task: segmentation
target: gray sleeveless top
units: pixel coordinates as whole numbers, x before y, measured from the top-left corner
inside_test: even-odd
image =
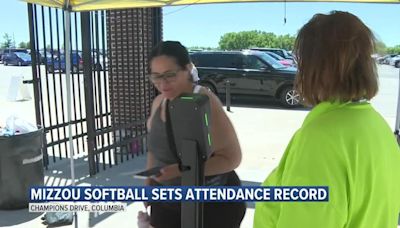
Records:
[[[161,109],[165,99],[157,109],[151,121],[151,129],[148,135],[148,139],[147,141],[148,145],[148,149],[153,153],[154,157],[155,166],[164,166],[176,163],[179,163],[179,159],[175,152],[171,150],[168,140],[166,123],[161,119]],[[221,174],[223,175],[219,175],[208,177],[206,177],[206,185],[223,185],[225,181],[225,174]],[[167,185],[181,185],[181,177],[163,182],[160,184]],[[197,93],[201,87],[196,85],[194,89],[194,93]]]

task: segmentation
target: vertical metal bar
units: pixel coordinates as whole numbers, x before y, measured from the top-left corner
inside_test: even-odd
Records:
[[[89,172],[91,176],[96,175],[96,163],[94,154],[95,152],[95,122],[93,98],[93,84],[91,64],[84,64],[83,70],[85,87],[85,108],[86,112],[87,134],[88,153],[89,165]],[[90,63],[91,61],[90,46],[91,48],[90,17],[90,12],[82,12],[81,15],[82,44],[82,51],[83,62]]]
[[[95,130],[99,129],[98,118],[95,116],[99,113],[98,109],[97,96],[98,98],[97,86],[97,82],[96,84],[97,77],[96,72],[93,71],[93,67],[90,69],[92,69],[91,73],[93,80],[92,86],[93,86],[94,95],[93,100],[94,108],[94,112]],[[96,172],[99,172],[99,161],[100,163],[99,155],[97,151],[98,145],[99,139],[98,141],[99,136],[95,136],[95,147],[96,167]],[[94,13],[90,11],[90,24],[91,34],[92,34],[95,34],[94,29],[95,27],[93,18]],[[91,38],[91,48],[90,53],[91,57],[93,56],[93,52],[95,43],[96,42],[95,37],[96,36],[92,35]],[[88,63],[92,66],[93,60],[93,58],[90,59],[92,60]]]
[[[53,92],[55,95],[56,91],[56,76],[54,68],[55,64],[54,63],[54,55],[53,34],[52,17],[51,8],[49,8],[49,17],[50,37],[51,58],[51,65],[53,69],[52,75],[53,87]],[[60,125],[59,124],[58,119],[58,106],[57,97],[53,95],[54,103],[54,109],[56,117],[56,126]],[[56,15],[56,26],[57,30],[56,32],[58,38],[58,20],[57,9],[55,9]],[[57,146],[52,146],[53,156],[53,162],[55,162],[56,161],[55,148]],[[60,140],[60,136],[59,127],[55,129],[57,133],[57,140]],[[50,116],[49,116],[51,124],[52,127],[53,125],[53,121],[51,121],[52,117]],[[58,54],[57,54],[59,58],[61,57],[59,51],[59,47],[58,50]],[[59,143],[58,146],[60,152],[61,148]],[[50,99],[49,101],[49,110],[50,108]],[[54,142],[54,140],[52,137],[52,142]],[[57,37],[57,42],[59,42],[58,39]],[[50,91],[49,89],[48,92]],[[50,130],[53,131],[55,130]]]
[[[46,26],[45,15],[44,17],[45,11],[43,6],[41,7],[42,17],[42,27],[43,35],[43,48],[45,63],[45,68],[46,74],[45,72],[46,77],[46,81],[47,101],[47,107],[49,118],[49,126],[53,126],[53,122],[51,116],[50,96],[49,90],[50,92],[49,83],[49,76],[47,73],[47,64],[48,60],[47,57],[46,38],[46,29],[45,31]],[[52,143],[54,140],[53,131],[50,131],[50,136]],[[43,122],[44,120],[44,113],[43,115]],[[44,121],[43,123],[45,125],[46,125]],[[42,103],[42,106],[44,109],[43,105]]]
[[[96,53],[94,62],[95,72],[97,82],[98,92],[96,99],[98,109],[98,113],[100,116],[98,120],[98,126],[100,129],[104,129],[103,122],[103,118],[102,97],[102,92],[101,73],[99,69],[98,70],[99,58],[99,53],[100,55],[99,48],[100,43],[99,45],[100,40],[99,35],[99,28],[98,15],[99,17],[98,11],[97,11],[93,13],[94,15],[94,20],[93,27],[95,30],[95,34],[94,32],[96,42],[95,43],[95,52],[93,53]],[[105,152],[103,151],[101,155],[103,166],[103,170],[107,169],[106,168],[106,165]],[[102,149],[104,146],[104,134],[100,134],[102,135],[99,135],[99,139],[101,147]]]
[[[89,63],[84,62],[86,63],[84,64],[89,64],[92,66],[91,71],[91,75],[93,83],[92,86],[93,91],[94,117],[94,122],[95,132],[98,128],[97,120],[96,116],[98,112],[97,111],[97,102],[95,102],[96,96],[97,98],[96,85],[96,81],[95,76],[93,72],[93,67],[91,62]],[[90,49],[91,61],[93,60],[92,53],[95,41],[94,39],[93,22],[93,12],[90,12],[90,23],[91,43]],[[97,136],[95,136],[95,149],[96,155],[95,153],[96,159],[96,166],[98,165],[97,152],[98,144],[97,146],[98,139],[97,141]],[[97,167],[96,172],[98,172],[98,168]]]
[[[92,36],[91,37],[91,51],[90,53],[92,58],[91,59],[93,62],[93,54],[95,42],[95,35],[94,27],[95,29],[94,20],[94,12],[90,12],[90,26]],[[94,83],[93,82],[94,90],[94,99],[96,99],[97,99],[97,92],[96,75],[93,70],[93,68],[92,66],[92,75]],[[96,117],[96,116],[98,113],[97,100],[96,101],[96,102],[94,101],[95,119],[95,129],[98,129],[98,120]],[[96,136],[96,148],[97,146],[97,141],[98,141]],[[91,61],[89,64],[93,65]]]
[[[40,92],[40,83],[37,72],[36,60],[36,56],[34,55],[30,57],[32,58],[32,60],[31,69],[32,67],[34,93],[35,109],[35,113],[36,121],[37,125],[42,125],[41,114],[41,108],[40,104],[42,103],[41,101],[41,97],[39,96]],[[31,53],[36,53],[36,44],[37,40],[35,38],[35,32],[37,32],[37,27],[35,26],[36,16],[33,12],[33,7],[31,3],[27,3],[28,8],[29,28],[30,41],[30,45]]]
[[[32,70],[33,90],[34,94],[33,94],[35,101],[35,108],[36,122],[38,125],[42,125],[42,115],[43,111],[41,109],[42,100],[40,94],[41,90],[40,81],[40,77],[38,76],[38,72],[36,62],[36,55],[31,55],[32,61],[32,65],[31,63]],[[36,47],[37,37],[36,33],[37,31],[36,20],[37,16],[36,11],[36,4],[34,9],[31,3],[28,3],[29,26],[30,45],[31,53],[36,53]]]
[[[106,117],[105,121],[106,127],[110,127],[109,118],[108,112],[109,114],[108,100],[110,99],[108,93],[108,84],[109,86],[107,74],[107,69],[109,69],[106,62],[106,46],[105,44],[107,39],[105,33],[105,26],[106,16],[105,11],[101,11],[101,20],[102,34],[101,36],[103,40],[102,44],[103,56],[102,54],[103,59],[102,62],[104,87],[104,91],[105,111]],[[112,150],[108,149],[109,166],[111,169],[112,165],[112,160],[111,151]],[[110,134],[108,132],[107,134],[107,145],[111,144],[110,138]]]
[[[80,121],[82,120],[86,117],[83,116],[82,107],[81,88],[80,83],[81,79],[81,75],[78,71],[77,77],[78,85],[78,92],[79,110]],[[79,50],[78,39],[78,28],[77,17],[77,13],[75,13],[75,34],[77,34],[75,37],[76,49]],[[84,151],[84,141],[83,137],[80,137],[80,146]],[[83,121],[81,121],[80,122],[81,132],[82,134],[84,129],[83,125]],[[75,114],[76,113],[79,111],[77,110],[75,110]],[[79,134],[78,131],[77,129],[77,134]],[[78,124],[75,125],[78,126]]]
[[[98,22],[99,12],[97,11],[95,12],[94,13],[94,17],[95,41],[96,39],[95,47],[95,51],[96,55],[93,57],[97,58],[93,61],[95,63],[94,68],[95,66],[95,71],[98,90],[98,94],[96,98],[98,105],[98,113],[100,117],[98,119],[98,125],[100,129],[104,129],[103,122],[103,117],[102,96],[102,89],[101,72],[99,68],[100,61],[99,54],[100,54],[99,47],[100,43],[99,30],[99,20]],[[106,162],[105,151],[101,152],[101,156],[103,165],[103,170],[107,169],[106,168]],[[104,146],[104,134],[102,134],[98,136],[99,143],[102,149]]]
[[[43,94],[42,77],[41,73],[40,64],[41,63],[37,64],[37,56],[38,58],[37,52],[39,48],[39,39],[38,18],[38,12],[36,4],[34,7],[34,12],[35,18],[34,22],[35,34],[35,40],[34,44],[35,50],[31,50],[31,53],[33,53],[32,62],[31,66],[35,66],[36,71],[38,80],[38,84],[40,89],[41,113],[42,115],[43,125],[46,125],[44,112],[43,99]],[[46,155],[44,159],[45,159],[48,164],[47,147],[47,145],[43,143],[46,147]],[[45,135],[43,138],[44,142],[48,142],[45,139]],[[45,128],[43,132],[46,132]]]
[[[67,64],[66,63],[69,58],[70,57],[65,55],[69,52],[66,51],[70,49],[65,48],[67,47],[66,42],[66,36],[65,17],[65,13],[62,9],[62,35],[64,44],[63,46],[65,61],[65,73],[67,77],[67,82],[70,75],[70,68],[68,71],[67,66]],[[64,124],[66,123],[65,116],[66,112],[64,106],[64,98],[63,81],[60,73],[59,83],[60,82],[61,101],[62,119],[62,123]],[[68,158],[69,156],[68,144],[66,140],[64,143],[65,153],[65,157]],[[62,127],[64,135],[64,139],[67,138],[67,133],[65,125]],[[67,75],[68,73],[68,77]]]
[[[116,66],[113,60],[116,51],[115,49],[111,44],[115,42],[114,38],[113,41],[109,43],[107,43],[108,48],[109,60],[109,71],[108,69],[109,76],[108,74],[110,89],[110,111],[113,113],[110,116],[111,121],[111,125],[116,125],[115,100],[115,99],[111,97],[115,94],[115,84],[116,84],[114,72],[115,72],[114,68],[116,68]],[[108,11],[106,14],[110,16],[106,18],[108,26],[107,27],[107,34],[108,40],[112,40],[111,34],[116,34],[116,31],[114,26],[116,18],[117,18],[116,15],[115,11]],[[117,148],[113,147],[113,160],[115,163],[115,165],[118,165],[118,153]],[[111,136],[113,140],[113,143],[116,143],[116,131],[112,131],[112,135]],[[110,19],[113,18],[113,21]],[[111,140],[110,143],[111,145]]]
[[[51,117],[50,97],[49,80],[49,76],[47,73],[47,64],[48,60],[47,58],[46,37],[46,32],[45,28],[46,28],[45,14],[45,10],[43,6],[41,8],[42,17],[43,47],[43,51],[45,62],[44,64],[45,70],[46,92],[47,96],[47,105],[49,120],[49,126],[52,126],[53,124]],[[44,145],[44,150],[46,151],[46,155],[44,158],[44,164],[46,164],[46,168],[49,163],[48,152],[48,148],[46,144],[42,144]],[[46,125],[44,112],[42,112],[43,124],[42,128],[46,129]],[[54,137],[52,129],[50,132],[50,138],[52,142],[54,141]],[[44,110],[44,106],[43,102],[41,102],[42,110]],[[45,130],[44,140],[46,140],[46,134],[47,131]],[[41,97],[43,96],[43,92],[41,89]],[[39,69],[41,69],[40,65],[39,64]],[[38,77],[41,78],[41,76]],[[54,146],[51,147],[54,148]]]
[[[229,80],[228,79],[225,83],[226,87],[226,107],[227,111],[229,111],[230,113],[231,109],[230,111],[231,101],[231,95],[230,88],[231,84]]]
[[[47,61],[48,63],[47,54],[46,43],[45,16],[45,11],[43,6],[41,6],[42,18],[42,24],[43,40],[45,63],[45,80],[47,95],[47,101],[49,120],[49,126],[52,126],[52,122],[51,115],[52,114],[51,109],[50,95],[49,92],[50,91],[49,86],[49,78],[47,72]],[[51,129],[50,133],[50,137],[52,142],[54,141],[53,132]],[[43,98],[43,91],[41,91],[41,95]],[[39,72],[39,79],[40,78],[42,78],[40,74]],[[42,102],[42,107],[44,110],[43,104]],[[44,120],[44,113],[43,115],[43,122]],[[47,164],[48,162],[48,157],[47,159]],[[40,69],[40,65],[39,64],[39,69]],[[45,122],[42,123],[45,125]],[[47,147],[46,145],[46,149],[47,151]],[[54,159],[55,159],[54,155],[53,158]],[[41,70],[38,71],[40,72]]]
[[[50,46],[50,52],[51,56],[50,57],[51,59],[50,63],[53,68],[52,76],[53,86],[53,91],[55,91],[55,82],[54,77],[55,79],[54,72],[54,57],[53,38],[53,24],[52,19],[51,8],[48,8],[49,18]],[[53,162],[55,162],[56,161],[56,157],[54,152],[56,146],[53,145],[51,148],[53,153]],[[51,112],[50,114],[49,112],[50,126],[53,126],[54,124],[52,120]],[[54,105],[54,112],[57,113],[57,105]],[[55,92],[53,95],[54,102],[55,102],[57,94],[56,96]],[[51,100],[49,100],[49,101],[48,105],[50,109]],[[51,130],[52,134],[53,137],[54,135],[54,130]],[[54,142],[54,138],[55,137],[51,138],[51,142]],[[47,79],[49,79],[49,75],[47,71]],[[47,70],[49,69],[47,63],[46,64]],[[48,94],[50,91],[50,86],[49,89],[47,91]],[[56,132],[58,132],[58,129],[56,129]],[[57,118],[56,121],[57,123]]]
[[[37,73],[37,65],[35,64],[36,60],[36,56],[32,56],[32,65],[31,63],[32,70],[33,90],[34,96],[35,112],[36,124],[44,128],[44,123],[43,106],[41,92],[40,79]],[[35,38],[35,34],[37,31],[37,26],[35,26],[36,16],[36,11],[34,15],[33,9],[33,5],[30,3],[27,4],[28,17],[30,41],[30,45],[31,53],[36,53],[36,42],[39,42]],[[45,137],[46,139],[46,131],[44,131],[43,142],[43,147],[42,151],[44,160],[44,165],[47,170],[49,164],[48,159],[47,147]],[[40,65],[39,68],[40,70]]]
[[[60,42],[59,21],[58,17],[59,17],[58,13],[58,9],[55,9],[56,15],[56,30],[57,46],[57,50],[59,54],[59,59],[58,63],[59,75],[58,73],[59,78],[61,101],[61,111],[64,116],[63,103],[62,89],[61,78],[62,78],[61,71],[61,59]],[[60,140],[60,132],[61,130],[59,126],[60,122],[59,121],[58,108],[56,108],[56,118],[57,130],[58,140]],[[62,160],[61,145],[61,143],[58,144],[59,152],[59,156],[60,160]],[[54,93],[56,93],[56,85],[54,85]],[[56,77],[53,78],[54,84],[56,80]],[[56,102],[56,106],[58,106],[58,102]],[[55,95],[55,100],[57,100],[56,96]],[[65,55],[64,58],[65,60]]]

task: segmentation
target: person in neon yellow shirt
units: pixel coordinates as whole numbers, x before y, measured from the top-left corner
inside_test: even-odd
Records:
[[[376,95],[378,87],[376,66],[371,56],[374,50],[375,39],[370,29],[351,13],[333,11],[329,15],[317,14],[301,28],[295,43],[295,52],[298,62],[298,72],[295,83],[295,87],[307,105],[314,106],[305,119],[301,127],[293,136],[278,166],[264,182],[262,186],[329,186],[329,202],[260,202],[255,205],[254,228],[274,227],[301,228],[365,228],[380,228],[397,227],[400,208],[400,151],[394,135],[386,122],[368,101]]]

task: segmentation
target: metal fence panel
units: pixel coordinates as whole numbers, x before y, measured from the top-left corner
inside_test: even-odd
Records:
[[[147,56],[152,47],[161,40],[161,33],[162,21],[160,8],[150,9],[136,9],[71,13],[71,45],[72,111],[73,115],[70,123],[67,122],[64,44],[65,31],[63,10],[28,4],[28,13],[29,17],[34,93],[37,124],[42,125],[46,131],[45,163],[46,169],[49,164],[68,157],[70,153],[67,143],[66,133],[68,124],[72,124],[73,144],[76,157],[88,157],[90,175],[94,175],[101,170],[145,152],[146,148],[146,131],[145,121],[149,114],[152,100],[156,93],[154,88],[145,76],[147,72]]]

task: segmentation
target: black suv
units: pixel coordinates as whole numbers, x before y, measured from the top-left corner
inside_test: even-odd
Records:
[[[296,72],[296,68],[286,67],[281,64],[271,57],[260,51],[247,50],[245,51],[201,52],[192,53],[190,56],[192,61],[196,66],[198,70],[200,79],[200,84],[207,87],[216,94],[224,94],[226,90],[226,84],[229,80],[231,95],[257,95],[270,96],[280,100],[283,105],[289,107],[298,106],[300,98],[298,94],[293,88],[294,80]]]

